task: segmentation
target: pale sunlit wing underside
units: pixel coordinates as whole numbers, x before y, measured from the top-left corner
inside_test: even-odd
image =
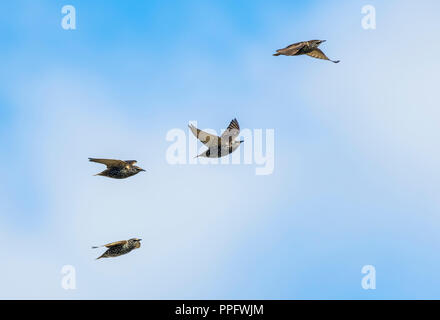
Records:
[[[228,127],[223,133],[221,137],[222,140],[225,141],[229,142],[235,140],[238,136],[240,132],[240,129],[238,121],[234,118],[230,123]]]
[[[220,142],[220,138],[218,136],[210,134],[199,129],[192,125],[188,125],[194,135],[203,143],[207,146],[209,147],[218,146]]]

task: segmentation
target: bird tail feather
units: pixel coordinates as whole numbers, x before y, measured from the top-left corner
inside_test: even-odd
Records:
[[[281,53],[277,53],[273,54],[273,56],[279,56],[280,54]]]
[[[105,253],[102,254],[102,255],[95,259],[97,260],[103,258],[107,257],[105,255]]]

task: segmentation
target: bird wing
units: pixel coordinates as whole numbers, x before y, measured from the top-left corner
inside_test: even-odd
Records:
[[[108,168],[113,167],[123,167],[127,166],[128,163],[122,160],[108,159],[103,159],[89,158],[89,161],[103,164],[107,166]]]
[[[127,243],[127,240],[123,240],[121,241],[114,242],[104,245],[104,246],[108,248],[116,246],[123,245]]]
[[[314,58],[326,60],[331,60],[319,49],[317,48],[312,51],[308,53],[305,53],[309,56]]]
[[[125,163],[131,166],[132,165],[136,164],[138,162],[135,160],[124,160]]]
[[[298,42],[300,43],[295,43],[288,46],[286,48],[277,50],[277,52],[292,56],[298,53],[304,46],[304,42]]]
[[[234,118],[230,123],[228,127],[223,133],[221,137],[222,140],[225,140],[229,142],[237,138],[240,132],[240,129],[238,121]]]
[[[95,249],[101,247],[105,247],[109,248],[117,246],[121,246],[127,243],[127,240],[121,240],[123,241],[119,241],[107,244],[100,246],[94,246],[91,248]]]
[[[219,137],[208,133],[201,130],[197,128],[191,124],[189,127],[194,135],[203,143],[204,143],[206,146],[211,147],[219,145],[219,141],[220,139]]]

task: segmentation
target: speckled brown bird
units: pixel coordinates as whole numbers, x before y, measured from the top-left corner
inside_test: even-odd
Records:
[[[133,164],[138,162],[135,160],[125,160],[103,159],[89,158],[89,161],[104,164],[107,166],[107,169],[95,175],[104,176],[117,179],[122,179],[127,178],[145,170]]]
[[[95,249],[101,247],[106,247],[108,248],[102,255],[97,258],[98,259],[102,258],[115,257],[126,254],[130,252],[135,249],[140,248],[141,245],[140,242],[143,239],[133,238],[132,239],[119,241],[111,243],[101,246],[94,246],[91,248]]]
[[[331,60],[318,48],[320,44],[327,40],[309,40],[311,41],[306,41],[293,44],[286,47],[287,48],[277,50],[277,53],[273,54],[275,56],[283,55],[288,56],[308,55],[308,56],[319,59],[328,60],[334,63],[338,63],[341,61],[337,60],[338,61]]]

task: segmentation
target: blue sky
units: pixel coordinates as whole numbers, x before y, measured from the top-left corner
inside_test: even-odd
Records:
[[[115,299],[247,299],[432,299],[440,297],[439,173],[438,84],[438,1],[302,1],[18,1],[0,4],[0,70],[0,161],[4,169],[0,193],[0,240],[4,244],[0,286],[0,298]],[[275,129],[275,169],[273,175],[257,176],[252,165],[169,165],[166,161],[167,131],[177,128],[186,130],[188,122],[196,119],[201,126],[221,130],[235,116],[243,128]],[[87,161],[87,157],[135,159],[148,171],[126,180],[113,180],[92,176],[102,168]],[[342,60],[338,65],[305,57],[272,57],[273,51],[294,42],[310,39],[327,39],[322,48],[330,58]],[[90,246],[133,237],[144,239],[142,248],[120,258],[94,261],[100,253]],[[61,29],[61,7],[67,4],[76,6],[77,30],[69,31]],[[72,265],[76,268],[77,290],[65,291],[61,286],[61,266]],[[363,30],[361,8],[370,3],[377,11],[377,30]],[[362,266],[375,265],[377,274],[376,290],[362,290]]]

